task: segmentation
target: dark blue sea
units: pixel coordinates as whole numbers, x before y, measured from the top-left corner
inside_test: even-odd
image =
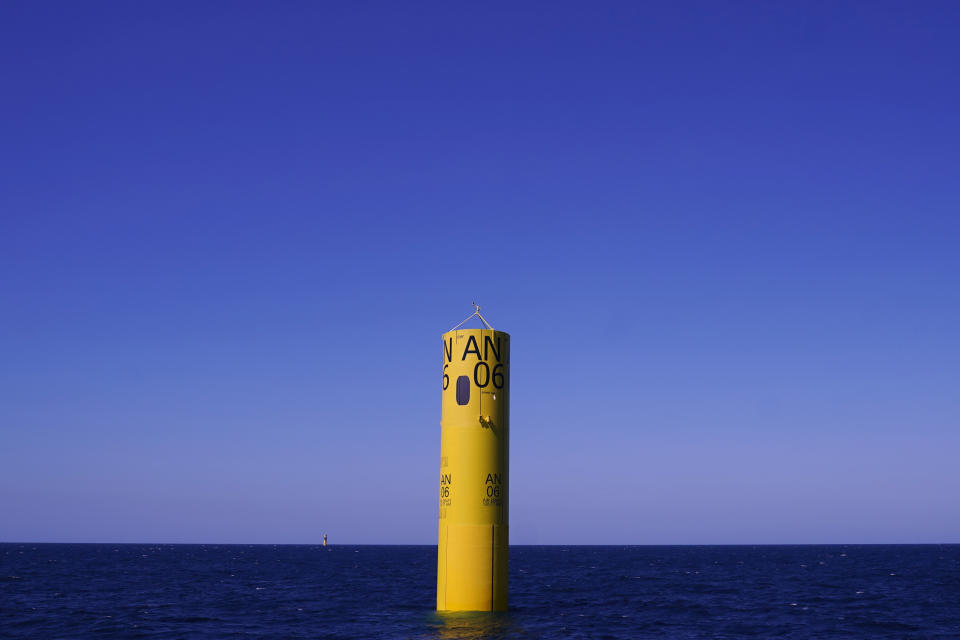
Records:
[[[435,610],[436,546],[371,546],[71,544],[0,544],[0,637],[11,638],[653,638],[960,638],[960,545],[699,546],[513,546],[510,551],[510,610],[504,613],[438,614]]]

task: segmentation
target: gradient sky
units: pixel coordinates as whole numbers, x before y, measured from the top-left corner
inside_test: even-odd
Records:
[[[960,542],[960,5],[953,3],[327,3],[21,2],[0,10],[0,541],[317,542],[325,531],[333,543],[436,543],[442,333],[467,316],[475,299],[496,328],[512,333],[511,536],[512,543],[659,543]]]

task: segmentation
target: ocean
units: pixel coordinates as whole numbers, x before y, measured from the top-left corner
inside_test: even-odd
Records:
[[[438,614],[435,610],[436,546],[76,544],[15,544],[0,544],[0,638],[333,638],[926,638],[960,638],[960,545],[700,546],[513,546],[510,550],[510,610],[503,613]]]

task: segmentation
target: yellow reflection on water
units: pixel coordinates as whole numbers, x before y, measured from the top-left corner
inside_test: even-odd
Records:
[[[485,640],[492,637],[501,637],[511,626],[511,618],[509,612],[436,612],[434,617],[436,637],[441,639],[474,640]]]

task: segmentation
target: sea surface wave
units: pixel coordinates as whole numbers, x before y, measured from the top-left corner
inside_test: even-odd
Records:
[[[700,546],[512,546],[510,550],[510,610],[503,613],[442,614],[435,612],[436,546],[73,544],[7,544],[0,544],[0,638],[469,638],[960,638],[960,545]]]

